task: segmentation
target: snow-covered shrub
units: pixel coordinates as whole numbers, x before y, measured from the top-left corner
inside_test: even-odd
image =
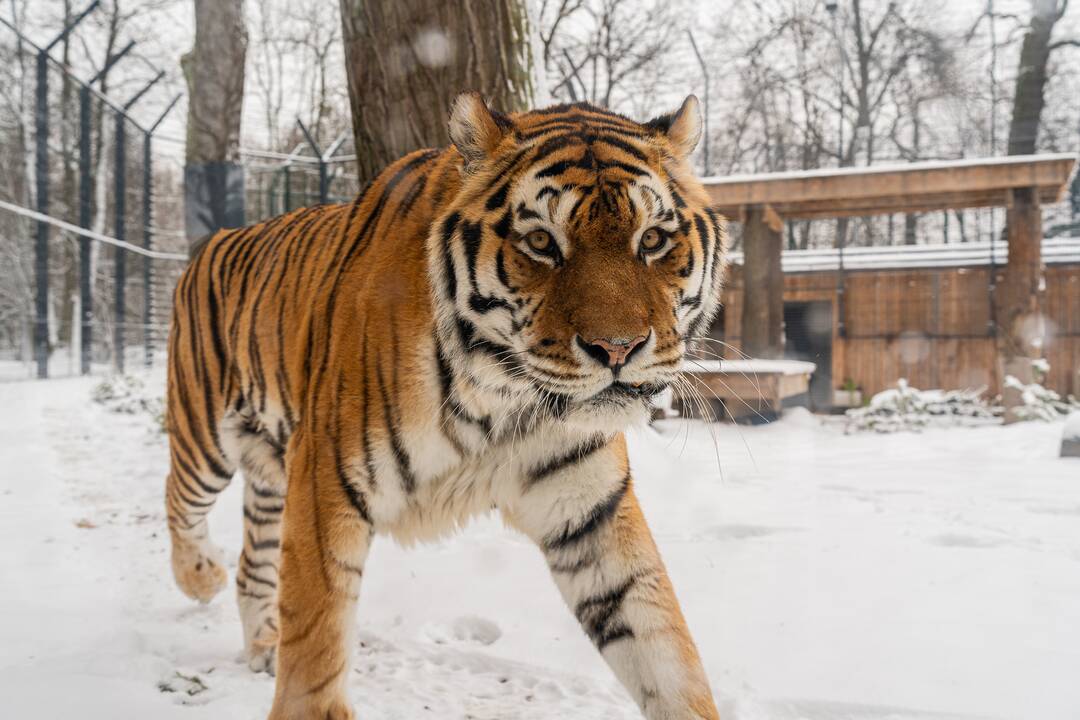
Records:
[[[995,422],[1002,414],[1001,408],[991,405],[982,398],[986,388],[944,391],[940,390],[921,390],[911,387],[905,379],[899,379],[895,388],[880,392],[873,396],[867,406],[848,410],[846,414],[846,432],[873,431],[883,433],[918,430],[931,425],[938,426],[959,425],[968,426]]]
[[[95,386],[92,392],[92,399],[112,412],[128,414],[146,413],[152,418],[159,429],[164,433],[165,404],[164,399],[157,388],[149,388],[143,378],[132,375],[113,375],[103,380]]]
[[[1037,383],[1025,384],[1012,375],[1006,375],[1004,382],[1005,387],[1018,390],[1021,394],[1023,404],[1013,410],[1018,420],[1039,420],[1048,421],[1059,420],[1071,412],[1080,410],[1080,401],[1071,396],[1063,398],[1057,393]],[[1047,365],[1044,375],[1049,369]]]

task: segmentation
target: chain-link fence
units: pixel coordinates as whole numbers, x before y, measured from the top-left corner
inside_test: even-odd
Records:
[[[307,129],[298,122],[305,138],[287,154],[244,150],[242,156],[245,172],[245,209],[247,222],[252,223],[302,207],[325,203],[347,202],[355,197],[360,185],[356,171],[352,137],[347,133],[340,135],[325,150],[307,133]]]
[[[128,112],[162,76],[162,72],[124,99],[102,95],[94,85],[102,73],[92,77],[53,59],[50,45],[36,45],[4,21],[0,30],[0,72],[10,92],[0,98],[0,330],[0,379],[71,375],[152,362],[164,350],[172,289],[185,259],[179,171],[174,159],[161,156],[154,147],[154,130],[176,100],[157,108],[139,108],[157,119],[148,125],[137,122]],[[120,61],[126,49],[111,56],[109,64]]]

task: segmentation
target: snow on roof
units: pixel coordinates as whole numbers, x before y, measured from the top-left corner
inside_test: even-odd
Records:
[[[931,161],[912,163],[895,163],[858,167],[821,168],[805,170],[762,173],[752,173],[722,176],[712,176],[701,178],[702,183],[709,186],[780,180],[818,178],[834,176],[867,175],[897,172],[913,172],[926,170],[947,169],[995,165],[1016,165],[1034,162],[1048,162],[1062,160],[1076,161],[1078,156],[1074,153],[1045,154]]]
[[[843,262],[845,270],[864,270],[978,266],[994,264],[1005,265],[1007,258],[1007,243],[1003,241],[903,246],[850,247],[843,250]],[[834,248],[803,250],[787,250],[782,253],[782,268],[784,272],[807,272],[836,270],[839,266],[839,251]],[[1080,263],[1080,237],[1043,239],[1042,248],[1043,261],[1048,264]],[[727,259],[732,263],[742,265],[744,255],[740,252],[730,252]]]
[[[681,371],[691,373],[711,373],[720,372],[753,375],[754,374],[772,374],[797,375],[813,373],[816,368],[815,363],[795,360],[777,360],[759,359],[737,360],[707,360],[685,359]]]

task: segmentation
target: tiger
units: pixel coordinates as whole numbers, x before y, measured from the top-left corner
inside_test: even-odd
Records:
[[[197,252],[176,285],[169,345],[167,395],[170,465],[165,496],[173,575],[182,592],[205,604],[228,584],[224,555],[208,534],[207,514],[237,471],[243,476],[243,540],[235,578],[247,665],[276,675],[270,720],[355,717],[346,693],[355,610],[368,551],[376,533],[406,545],[443,538],[477,516],[497,512],[508,527],[535,541],[567,606],[648,720],[718,719],[706,673],[635,494],[624,430],[650,421],[654,397],[675,382],[691,339],[711,322],[720,294],[727,226],[689,164],[702,132],[699,101],[691,94],[677,110],[643,123],[591,104],[577,103],[513,113],[495,111],[477,93],[464,93],[451,103],[447,148],[414,151],[388,166],[350,202],[302,208],[248,227],[218,231]]]

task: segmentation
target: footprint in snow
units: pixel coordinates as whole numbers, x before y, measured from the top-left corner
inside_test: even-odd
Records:
[[[945,547],[968,548],[988,548],[997,546],[1003,544],[999,540],[991,538],[974,536],[955,533],[946,533],[930,537],[930,542],[937,545]]]
[[[448,625],[440,623],[428,623],[421,630],[421,636],[436,644],[460,644],[489,646],[496,642],[502,635],[501,628],[494,622],[478,616],[460,616]]]

